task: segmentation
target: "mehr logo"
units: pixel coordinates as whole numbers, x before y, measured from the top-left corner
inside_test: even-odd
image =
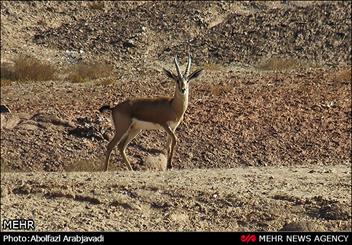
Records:
[[[244,234],[240,236],[240,239],[242,243],[256,242],[256,239],[257,241],[256,235],[252,234],[253,235],[249,234],[244,235]]]
[[[2,223],[2,229],[5,230],[35,230],[35,227],[33,219],[4,219]]]

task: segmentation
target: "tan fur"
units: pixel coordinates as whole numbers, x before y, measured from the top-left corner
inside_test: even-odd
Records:
[[[142,121],[152,122],[153,123],[162,124],[168,121],[177,121],[178,118],[180,118],[182,112],[180,108],[173,108],[171,105],[174,98],[167,98],[163,98],[149,99],[144,99],[128,100],[116,106],[112,111],[119,111],[119,112]]]

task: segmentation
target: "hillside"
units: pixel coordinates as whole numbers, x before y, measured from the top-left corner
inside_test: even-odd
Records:
[[[54,1],[38,2],[1,1],[1,179],[1,216],[11,217],[20,209],[22,217],[36,217],[39,230],[275,230],[285,229],[308,230],[350,230],[351,224],[351,96],[351,4],[345,1],[323,2],[286,1],[278,2],[217,1],[165,2],[154,1],[122,2]],[[192,54],[193,62],[192,69],[205,68],[200,78],[191,82],[189,104],[183,121],[175,132],[179,140],[174,157],[174,170],[164,171],[166,134],[161,131],[145,131],[128,146],[127,154],[136,172],[128,173],[117,151],[112,154],[109,172],[101,172],[107,144],[114,134],[110,116],[97,110],[103,105],[115,105],[128,98],[172,96],[175,84],[162,73],[162,67],[175,71],[173,59],[177,54],[184,69],[188,53]],[[54,213],[59,215],[57,226],[49,223]],[[95,224],[87,222],[91,210],[94,215]],[[124,224],[125,216],[129,217],[130,223]],[[284,223],[293,223],[293,227],[286,227]],[[70,214],[66,211],[77,205]],[[114,217],[115,224],[109,218]]]

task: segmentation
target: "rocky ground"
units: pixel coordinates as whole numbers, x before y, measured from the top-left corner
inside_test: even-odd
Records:
[[[348,163],[350,159],[351,88],[348,79],[339,76],[349,70],[318,70],[288,74],[236,71],[233,67],[226,70],[207,71],[201,79],[191,84],[190,103],[184,121],[176,131],[180,141],[175,154],[175,168],[226,168],[240,166],[290,165],[313,164],[319,163],[329,165]],[[1,141],[2,166],[11,171],[25,171],[42,170],[49,171],[101,169],[105,148],[112,134],[112,127],[109,114],[100,114],[98,110],[102,104],[116,104],[129,97],[161,95],[173,94],[173,84],[165,79],[161,73],[154,78],[156,83],[133,81],[120,81],[108,86],[101,86],[94,83],[88,84],[59,83],[53,82],[8,86],[2,88],[4,104],[11,105],[12,114],[3,113]],[[145,160],[148,154],[157,156],[163,153],[166,136],[164,132],[145,132],[132,143],[127,152],[136,169],[143,169]],[[113,155],[113,169],[125,169],[118,155]]]
[[[1,105],[6,105],[10,112],[1,111],[1,217],[34,218],[38,230],[203,230],[351,230],[351,44],[351,4],[344,2],[289,2],[191,2],[187,3],[137,2],[107,2],[100,4],[89,2],[1,2],[1,63],[9,65],[18,54],[29,54],[57,67],[57,79],[43,82],[1,82]],[[157,131],[144,132],[128,147],[127,154],[136,172],[127,172],[118,154],[113,153],[109,173],[101,173],[105,150],[113,131],[109,115],[97,111],[104,104],[114,105],[128,98],[173,95],[174,84],[162,74],[162,67],[174,69],[172,59],[177,54],[184,65],[188,51],[193,54],[193,69],[204,67],[204,74],[191,84],[190,103],[183,122],[176,131],[179,141],[174,158],[175,170],[163,172],[165,133]],[[67,68],[74,64],[92,60],[106,61],[114,67],[114,74],[107,83],[100,79],[82,83],[72,83],[67,78]]]

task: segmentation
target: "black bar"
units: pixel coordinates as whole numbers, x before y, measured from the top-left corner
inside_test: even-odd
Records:
[[[93,244],[91,243],[100,244],[126,240],[129,244],[132,242],[159,242],[165,244],[165,242],[208,242],[218,244],[225,242],[233,244],[351,244],[351,232],[1,232],[1,242],[10,244],[29,243],[41,243],[43,244],[56,243]]]

